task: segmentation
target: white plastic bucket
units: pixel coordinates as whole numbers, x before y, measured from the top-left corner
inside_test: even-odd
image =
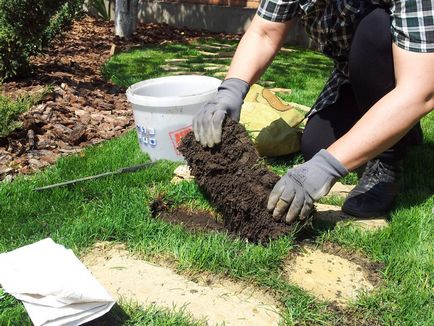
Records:
[[[180,76],[173,76],[151,79],[134,84],[128,88],[126,94],[128,100],[132,105],[138,138],[141,150],[149,155],[152,161],[163,159],[175,161],[183,161],[184,159],[177,148],[182,137],[192,130],[192,123],[193,117],[203,105],[214,97],[221,80],[212,77],[192,75],[184,75]]]

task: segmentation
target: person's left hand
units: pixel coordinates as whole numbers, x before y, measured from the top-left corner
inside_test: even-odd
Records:
[[[322,149],[313,158],[297,167],[290,169],[276,184],[271,192],[267,206],[268,210],[273,211],[273,218],[279,221],[287,210],[287,214],[284,220],[287,224],[291,223],[298,217],[304,219],[309,216],[313,208],[313,203],[328,193],[337,179],[348,174],[348,170],[335,158],[326,150]]]

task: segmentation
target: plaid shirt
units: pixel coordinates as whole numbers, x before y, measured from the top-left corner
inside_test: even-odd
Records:
[[[270,21],[281,22],[287,21],[295,17],[300,17],[308,35],[316,43],[320,51],[333,59],[335,63],[334,70],[308,116],[336,102],[339,90],[342,85],[349,82],[348,77],[348,57],[356,19],[358,14],[362,12],[367,4],[386,6],[390,12],[391,20],[391,31],[394,42],[403,49],[416,52],[434,52],[434,3],[430,0],[318,0],[262,0],[257,12],[259,16]]]

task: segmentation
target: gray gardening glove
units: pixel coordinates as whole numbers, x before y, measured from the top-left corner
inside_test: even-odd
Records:
[[[222,128],[222,124],[225,117],[227,115],[234,120],[239,121],[241,109],[244,98],[248,92],[249,88],[249,84],[242,80],[237,78],[230,78],[222,82],[214,99],[203,105],[201,109],[196,115],[193,120],[193,129],[196,140],[200,142],[204,146],[212,147],[221,142]]]
[[[340,162],[324,149],[321,149],[313,158],[297,167],[290,169],[276,184],[271,192],[267,206],[268,210],[273,211],[273,218],[280,220],[286,211],[288,211],[284,219],[287,224],[291,223],[298,217],[304,219],[309,216],[313,208],[313,203],[328,193],[338,178],[345,176],[349,172]]]

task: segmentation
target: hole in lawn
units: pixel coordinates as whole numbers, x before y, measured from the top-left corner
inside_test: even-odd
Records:
[[[195,211],[185,208],[181,206],[173,207],[173,203],[170,200],[166,201],[163,198],[159,197],[153,201],[150,206],[152,217],[160,219],[172,224],[177,224],[182,226],[188,230],[195,231],[224,231],[225,229],[223,222],[219,220],[209,212],[203,210]]]

